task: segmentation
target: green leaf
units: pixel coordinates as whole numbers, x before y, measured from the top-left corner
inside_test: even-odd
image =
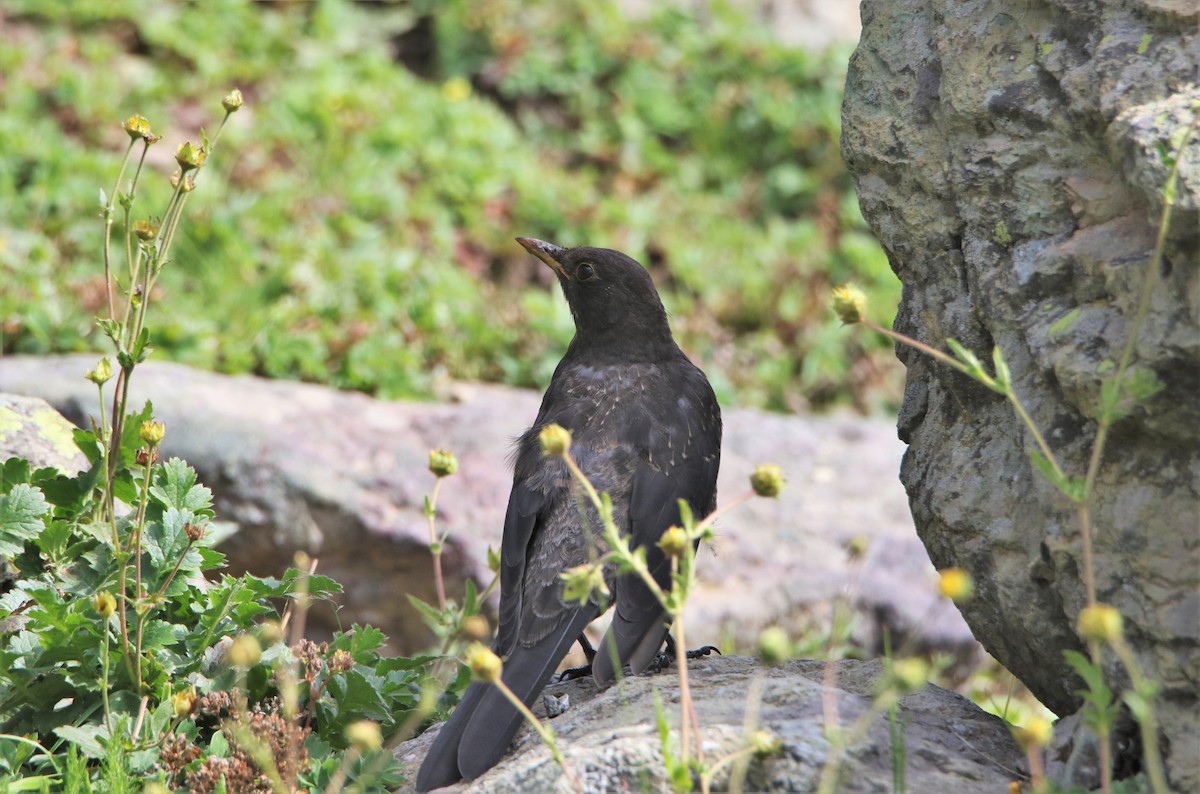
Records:
[[[1000,347],[997,344],[993,349],[993,361],[995,373],[995,379],[1000,390],[1006,393],[1011,389],[1011,372],[1004,358]]]
[[[6,494],[0,496],[0,556],[12,557],[20,553],[24,548],[24,542],[33,539],[43,530],[45,525],[42,517],[48,513],[50,508],[44,496],[40,490],[26,483],[18,483]]]
[[[19,457],[12,457],[5,461],[0,468],[0,493],[8,493],[14,485],[21,483],[29,483],[31,479],[31,467],[29,462]]]
[[[197,473],[182,459],[173,457],[155,471],[154,483],[151,487],[151,494],[166,507],[197,512],[207,510],[211,507],[212,494],[210,489],[197,483]]]
[[[94,759],[105,758],[106,752],[102,739],[107,738],[107,729],[101,724],[90,724],[83,726],[73,726],[65,725],[54,728],[54,733],[63,739],[77,746],[86,757]]]
[[[342,726],[354,720],[365,718],[380,721],[385,720],[390,716],[388,705],[382,698],[378,689],[381,679],[373,675],[369,677],[356,667],[344,673],[331,677],[328,682],[326,690],[338,704],[337,723]]]

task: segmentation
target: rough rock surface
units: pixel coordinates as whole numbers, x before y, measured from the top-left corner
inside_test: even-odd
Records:
[[[137,370],[131,385],[134,405],[150,397],[167,428],[163,454],[185,457],[214,492],[219,519],[237,522],[241,529],[221,546],[234,570],[277,576],[300,549],[320,558],[319,569],[346,587],[340,617],[318,607],[309,618],[318,630],[355,621],[372,623],[391,637],[395,651],[417,651],[430,639],[404,594],[434,600],[423,499],[434,483],[426,468],[429,448],[443,445],[459,455],[461,471],[444,483],[439,501],[439,528],[450,532],[445,554],[449,594],[460,593],[464,576],[487,583],[486,546],[497,546],[512,475],[505,461],[513,439],[536,415],[539,397],[534,393],[492,386],[462,385],[442,404],[386,402],[306,384],[217,375],[153,361]],[[896,632],[917,633],[931,646],[969,657],[977,647],[953,606],[934,596],[934,571],[915,534],[896,475],[902,448],[887,423],[859,419],[786,417],[749,411],[727,411],[720,496],[726,502],[747,489],[747,476],[757,462],[778,462],[790,480],[781,500],[753,500],[719,520],[716,547],[700,557],[701,588],[689,606],[690,635],[699,643],[718,643],[728,634],[742,647],[753,647],[761,627],[776,622],[795,632],[828,629],[832,599],[841,595],[857,602],[861,618],[857,640],[872,648],[882,621]],[[42,395],[77,423],[94,411],[95,387],[81,377],[95,357],[0,358],[0,391]],[[868,541],[864,559],[852,564],[841,546],[859,535]]]
[[[1180,790],[1200,791],[1200,589],[1200,208],[1200,145],[1195,136],[1180,161],[1177,205],[1160,268],[1149,271],[1168,168],[1163,154],[1178,145],[1200,99],[1200,5],[1193,1],[964,0],[865,0],[861,42],[852,60],[843,112],[843,153],[856,178],[861,206],[905,285],[896,328],[938,347],[955,337],[987,361],[998,344],[1011,367],[1016,389],[1069,475],[1085,473],[1095,434],[1102,382],[1121,358],[1146,276],[1153,276],[1148,313],[1133,348],[1133,370],[1156,375],[1166,388],[1114,427],[1100,465],[1092,508],[1097,598],[1119,608],[1141,664],[1163,688],[1157,712],[1169,745],[1169,773]],[[963,611],[982,644],[1060,715],[1076,710],[1079,684],[1063,660],[1063,649],[1084,650],[1073,626],[1086,600],[1080,525],[1074,511],[1027,459],[1034,442],[1002,398],[904,348],[909,378],[898,429],[910,446],[901,473],[921,538],[938,568],[957,564],[975,573],[979,594]],[[1111,681],[1128,680],[1108,653]]]
[[[0,463],[15,455],[24,458],[35,468],[52,467],[69,474],[78,473],[88,462],[74,442],[73,433],[75,427],[42,398],[0,393]]]
[[[712,762],[745,747],[747,707],[758,707],[758,725],[783,743],[779,754],[750,763],[744,782],[746,791],[815,791],[830,752],[825,730],[827,702],[836,699],[837,722],[851,738],[838,792],[893,791],[892,763],[887,716],[872,708],[873,694],[882,669],[880,662],[843,661],[835,665],[836,675],[827,680],[823,662],[795,661],[778,668],[762,668],[754,659],[712,656],[689,663],[689,678],[707,761]],[[661,697],[677,747],[679,704],[678,678],[673,669],[656,675],[636,677],[599,694],[589,679],[547,687],[547,695],[568,694],[571,708],[550,721],[567,763],[588,792],[669,791],[656,724],[655,696]],[[1024,778],[1024,759],[1005,724],[955,693],[931,685],[899,702],[906,754],[906,790],[928,794],[1007,791],[1010,782]],[[492,793],[570,791],[562,773],[533,730],[523,727],[506,759],[475,782],[442,790]],[[396,748],[412,780],[436,732],[434,728]],[[729,790],[729,766],[713,779],[713,791]],[[833,681],[828,699],[823,693],[825,680]],[[752,694],[761,685],[760,699]]]

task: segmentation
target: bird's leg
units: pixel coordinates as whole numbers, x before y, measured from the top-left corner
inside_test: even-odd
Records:
[[[668,631],[665,642],[665,649],[659,653],[651,665],[651,669],[657,673],[670,666],[678,657],[677,648],[672,635]],[[721,656],[719,649],[711,645],[706,645],[698,649],[686,651],[686,657],[691,660],[709,656],[714,652]]]
[[[586,658],[585,665],[565,669],[553,678],[556,683],[591,676],[593,672],[593,663],[596,653],[595,649],[587,638],[582,632],[577,639]]]

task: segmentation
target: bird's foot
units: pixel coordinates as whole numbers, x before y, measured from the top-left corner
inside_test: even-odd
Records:
[[[670,666],[676,659],[678,655],[676,646],[673,637],[668,633],[666,643],[666,648],[656,656],[650,667],[653,672],[658,673]],[[706,645],[700,648],[686,651],[686,659],[693,660],[708,656],[715,652],[718,655],[722,655],[717,647],[710,645]]]
[[[568,668],[555,675],[552,679],[552,683],[561,683],[591,676],[593,673],[592,662],[587,663],[587,664],[572,668]]]

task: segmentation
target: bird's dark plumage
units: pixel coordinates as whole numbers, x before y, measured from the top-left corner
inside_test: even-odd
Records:
[[[583,509],[564,461],[542,455],[538,434],[553,422],[572,432],[571,455],[598,491],[610,494],[619,531],[644,549],[654,577],[665,590],[670,588],[669,562],[656,544],[667,527],[680,522],[678,500],[684,498],[698,517],[714,509],[721,436],[721,412],[706,377],[681,351],[672,337],[665,311],[647,271],[633,259],[613,250],[583,247],[567,249],[523,237],[517,241],[556,272],[574,318],[577,332],[554,374],[535,422],[517,441],[513,485],[503,529],[499,625],[493,649],[504,660],[503,681],[527,704],[532,704],[583,629],[601,612],[600,604],[563,604],[561,573],[604,551],[599,517],[589,504]],[[425,791],[482,775],[503,757],[522,719],[495,686],[474,682],[435,739],[418,775],[416,790]],[[656,657],[668,630],[662,607],[638,577],[605,571],[615,610],[611,626],[596,652],[592,673],[602,686],[614,680],[620,666],[641,674]]]

